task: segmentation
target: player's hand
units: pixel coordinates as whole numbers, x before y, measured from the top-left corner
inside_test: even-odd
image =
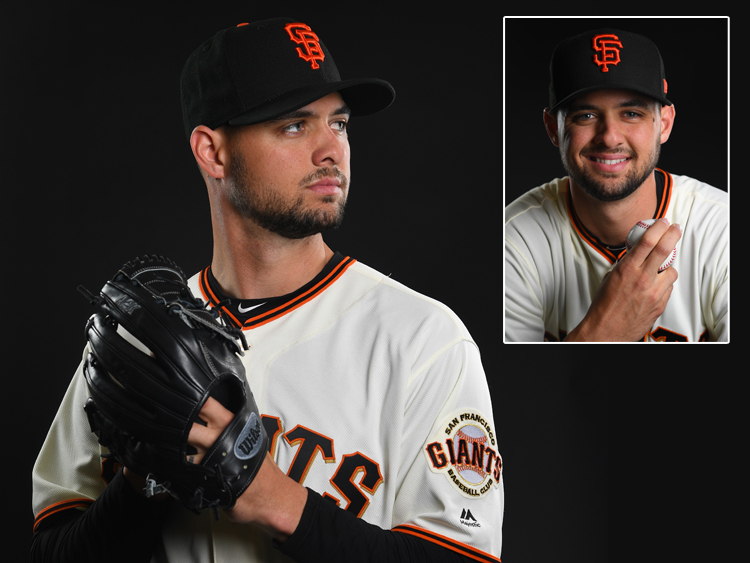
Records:
[[[240,497],[233,508],[224,511],[230,519],[239,523],[250,523],[262,529],[279,541],[284,541],[296,528],[307,500],[307,490],[301,485],[284,474],[275,463],[268,452],[253,481]],[[209,398],[201,409],[199,417],[205,424],[194,423],[186,442],[198,452],[188,457],[188,461],[199,463],[207,451],[215,442],[235,415],[216,400]]]
[[[235,415],[210,396],[200,412],[199,417],[204,424],[194,423],[188,438],[188,445],[194,447],[197,453],[191,453],[186,457],[189,462],[199,464],[209,447],[214,444]],[[142,497],[146,481],[145,476],[139,475],[125,467],[124,472],[125,478]],[[168,497],[168,493],[161,493],[150,498],[161,499]]]
[[[671,225],[664,219],[660,219],[649,228],[639,241],[604,278],[584,319],[567,337],[566,341],[612,342],[620,341],[629,342],[638,341],[651,331],[654,323],[665,309],[678,276],[673,266],[659,273],[658,269],[681,237],[682,231],[678,225]]]
[[[187,455],[188,462],[199,464],[202,459],[208,450],[218,439],[234,417],[234,413],[225,408],[221,403],[211,397],[209,397],[199,413],[199,419],[205,424],[197,423],[193,423],[187,442],[191,446],[198,452]]]

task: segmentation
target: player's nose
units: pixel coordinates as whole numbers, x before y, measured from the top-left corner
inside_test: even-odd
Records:
[[[319,167],[321,166],[340,165],[348,159],[349,151],[349,145],[345,133],[343,134],[328,127],[321,127],[315,136],[312,157],[313,164]]]
[[[622,144],[624,139],[620,124],[614,117],[606,116],[599,120],[597,124],[596,141],[600,144],[605,146],[612,147]]]

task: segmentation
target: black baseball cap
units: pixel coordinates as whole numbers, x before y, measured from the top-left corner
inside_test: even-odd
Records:
[[[652,97],[665,105],[673,105],[666,97],[667,85],[663,62],[657,46],[645,36],[631,32],[606,28],[586,32],[563,40],[556,47],[551,58],[549,95],[550,110],[554,112],[577,96],[591,91],[605,89],[626,89]]]
[[[196,126],[203,125],[213,129],[222,125],[249,125],[273,119],[300,108],[333,92],[339,92],[354,116],[367,115],[383,110],[393,102],[395,95],[393,87],[386,81],[374,78],[358,78],[342,80],[330,52],[308,25],[291,18],[275,18],[252,23],[245,23],[220,31],[200,45],[188,58],[181,74],[181,97],[185,132],[188,139]]]

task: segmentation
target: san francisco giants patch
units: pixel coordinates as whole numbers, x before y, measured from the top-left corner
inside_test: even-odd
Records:
[[[480,498],[489,492],[493,485],[498,486],[501,478],[502,460],[497,450],[496,440],[491,421],[480,413],[472,410],[462,410],[446,420],[437,435],[423,448],[432,472],[442,473],[461,494],[468,498]]]

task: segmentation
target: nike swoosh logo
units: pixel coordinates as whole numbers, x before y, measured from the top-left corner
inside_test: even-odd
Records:
[[[240,304],[238,307],[238,311],[243,314],[248,312],[261,306],[266,304],[265,302],[263,303],[245,308],[243,308]]]

